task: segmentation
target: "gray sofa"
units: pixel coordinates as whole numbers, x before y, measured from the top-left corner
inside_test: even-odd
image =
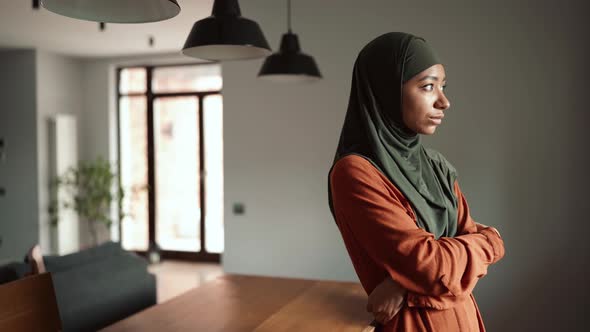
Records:
[[[62,256],[44,256],[45,266],[52,276],[63,327],[65,332],[72,331],[95,331],[146,308],[156,304],[156,277],[147,271],[147,263],[145,259],[134,254],[123,250],[119,244],[114,242],[108,242],[101,245],[68,255]],[[23,277],[29,270],[29,265],[25,262],[13,262],[0,267],[0,283],[8,282]]]

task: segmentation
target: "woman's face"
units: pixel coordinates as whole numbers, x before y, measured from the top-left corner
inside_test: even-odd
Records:
[[[444,112],[451,106],[443,91],[446,84],[445,72],[444,67],[440,64],[436,64],[423,71],[404,83],[402,89],[402,117],[405,125],[414,132],[420,134],[431,135],[441,123],[444,116]]]

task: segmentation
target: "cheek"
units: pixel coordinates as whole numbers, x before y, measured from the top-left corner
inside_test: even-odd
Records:
[[[424,120],[424,106],[414,101],[407,104],[403,111],[403,115],[405,123],[410,127],[414,127],[418,124],[422,123]]]
[[[427,121],[430,114],[430,110],[432,109],[432,104],[429,104],[427,100],[421,100],[415,104],[413,108],[413,117],[418,121],[422,122]]]
[[[414,116],[416,112],[416,106],[413,100],[411,99],[407,99],[404,101],[404,105],[402,110],[402,114],[405,121],[409,121],[414,118]]]
[[[402,111],[403,113],[403,117],[409,121],[411,120],[413,122],[419,121],[425,117],[428,113],[429,109],[428,103],[430,102],[427,98],[416,93],[404,96],[404,106]]]

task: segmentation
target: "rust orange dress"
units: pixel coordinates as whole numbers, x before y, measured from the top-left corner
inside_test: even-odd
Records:
[[[403,307],[395,317],[382,328],[383,332],[404,331],[470,331],[485,331],[483,320],[472,292],[478,280],[487,274],[488,266],[500,260],[505,254],[503,240],[491,226],[479,231],[470,215],[468,205],[456,181],[455,190],[458,200],[458,229],[455,237],[442,237],[437,240],[434,235],[418,227],[415,215],[409,202],[398,189],[367,160],[357,155],[347,155],[336,162],[330,175],[330,181],[335,218],[356,272],[367,295],[388,276],[400,283],[408,292]]]

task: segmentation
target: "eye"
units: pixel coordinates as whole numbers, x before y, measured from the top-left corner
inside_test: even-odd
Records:
[[[431,84],[426,84],[428,85],[422,86],[422,90],[423,89],[427,91],[433,91],[433,86],[435,85]]]

